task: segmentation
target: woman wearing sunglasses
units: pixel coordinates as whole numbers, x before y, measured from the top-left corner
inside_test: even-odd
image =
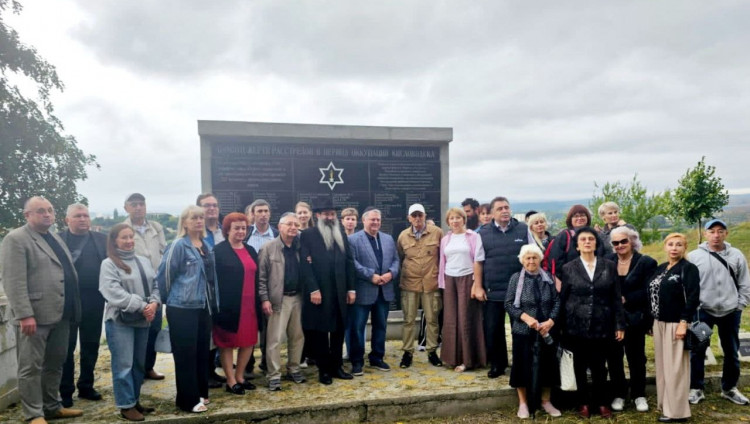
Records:
[[[640,254],[638,250],[642,247],[638,232],[626,226],[611,229],[609,236],[611,245],[615,252],[605,256],[617,264],[617,276],[620,287],[626,322],[625,338],[621,341],[612,340],[608,347],[607,362],[614,398],[611,405],[614,411],[622,411],[628,390],[623,365],[623,349],[628,360],[630,375],[630,395],[638,412],[648,412],[648,404],[645,396],[646,372],[645,337],[654,322],[650,312],[648,282],[657,266],[657,262],[649,256]]]

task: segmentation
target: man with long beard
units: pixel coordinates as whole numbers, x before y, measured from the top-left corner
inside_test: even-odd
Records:
[[[353,304],[356,298],[355,285],[355,271],[352,254],[346,237],[339,224],[336,210],[329,201],[324,205],[314,210],[319,225],[301,233],[301,251],[300,258],[308,258],[300,261],[304,286],[302,320],[303,328],[314,358],[319,366],[319,382],[327,385],[332,383],[332,378],[352,379],[352,375],[343,370],[342,354],[347,310],[347,304]]]

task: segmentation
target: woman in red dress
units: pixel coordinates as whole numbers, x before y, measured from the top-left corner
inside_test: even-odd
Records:
[[[214,317],[213,328],[213,341],[220,350],[221,365],[227,378],[226,391],[235,394],[244,394],[245,390],[256,389],[253,384],[244,380],[243,372],[249,360],[258,337],[258,325],[255,308],[256,286],[258,277],[257,254],[253,247],[243,243],[247,230],[247,218],[244,214],[235,212],[227,215],[222,222],[222,230],[225,240],[214,247],[219,295],[219,313]],[[234,348],[239,348],[237,359],[236,368],[233,367],[233,352]]]

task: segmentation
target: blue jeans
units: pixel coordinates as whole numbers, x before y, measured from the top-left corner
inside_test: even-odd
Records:
[[[139,400],[140,393],[145,373],[146,348],[149,331],[148,327],[139,328],[115,323],[113,320],[107,320],[105,324],[106,337],[111,355],[111,367],[115,404],[118,409],[126,409],[134,407]]]
[[[352,305],[350,318],[352,325],[348,332],[351,346],[351,351],[349,351],[349,359],[353,365],[364,365],[365,338],[365,330],[368,317],[371,313],[371,353],[368,355],[370,363],[377,363],[382,362],[385,352],[386,325],[389,308],[389,303],[384,298],[381,290],[377,299],[372,305]]]
[[[740,365],[738,353],[739,345],[739,328],[742,312],[738,310],[722,317],[716,317],[709,314],[702,310],[699,310],[699,320],[707,324],[712,328],[716,326],[718,330],[719,339],[724,353],[722,379],[722,389],[725,391],[729,390],[736,386],[740,375]],[[705,350],[697,352],[692,350],[690,355],[691,367],[690,389],[704,389],[704,377],[705,371],[704,366]]]

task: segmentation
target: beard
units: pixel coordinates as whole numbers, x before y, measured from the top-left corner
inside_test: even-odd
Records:
[[[478,215],[474,215],[472,216],[467,218],[467,222],[466,225],[467,229],[471,229],[472,230],[476,229],[479,225],[479,219]]]
[[[331,220],[321,219],[317,228],[322,236],[325,245],[327,250],[331,251],[335,244],[341,252],[345,252],[345,247],[339,221],[336,219]]]

